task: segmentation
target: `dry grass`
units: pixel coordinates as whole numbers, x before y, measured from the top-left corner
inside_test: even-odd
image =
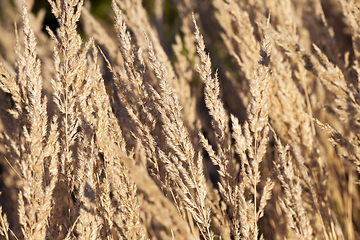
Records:
[[[360,199],[359,194],[360,168],[360,5],[356,0],[256,1],[228,0],[197,1],[179,0],[155,0],[147,2],[138,0],[113,0],[106,13],[115,20],[111,23],[93,16],[90,0],[47,0],[57,24],[56,28],[44,26],[45,11],[32,12],[34,1],[0,1],[0,177],[0,238],[5,239],[240,239],[360,239]]]

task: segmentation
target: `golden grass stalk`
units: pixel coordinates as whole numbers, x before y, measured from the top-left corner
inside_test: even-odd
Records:
[[[208,142],[202,134],[200,134],[201,141],[205,149],[208,153],[214,165],[219,166],[219,173],[221,177],[221,182],[219,182],[219,190],[232,213],[230,216],[232,229],[232,233],[235,239],[240,239],[241,236],[246,239],[256,239],[258,235],[258,229],[257,222],[263,215],[267,200],[271,197],[271,191],[275,184],[269,177],[264,187],[259,206],[257,204],[257,185],[259,184],[261,176],[259,166],[265,154],[268,141],[269,126],[267,126],[268,122],[268,93],[267,89],[270,81],[269,69],[271,45],[269,40],[266,36],[262,42],[260,54],[261,58],[258,67],[254,76],[250,83],[250,92],[252,96],[248,108],[248,121],[243,125],[244,133],[242,133],[241,127],[237,118],[231,115],[231,120],[233,124],[233,133],[232,135],[235,140],[235,152],[240,156],[241,162],[240,182],[238,184],[233,162],[230,143],[226,136],[227,131],[227,122],[225,110],[219,96],[219,84],[217,75],[213,78],[211,75],[211,64],[210,57],[205,54],[205,47],[203,39],[193,17],[196,29],[195,36],[198,44],[197,47],[202,64],[199,70],[201,77],[205,84],[204,92],[205,94],[205,103],[212,118],[212,124],[217,141],[218,153],[214,152]],[[253,201],[249,201],[246,192],[249,188],[251,192]]]
[[[205,177],[203,173],[203,159],[200,153],[196,154],[189,137],[189,134],[183,122],[181,112],[182,108],[179,104],[177,94],[173,92],[171,84],[166,69],[163,64],[156,58],[151,41],[149,43],[149,51],[150,65],[160,82],[161,95],[156,94],[157,99],[156,106],[158,112],[160,113],[163,125],[163,134],[166,140],[166,144],[171,151],[168,156],[168,161],[164,163],[167,164],[166,169],[169,173],[170,178],[174,181],[177,186],[175,192],[179,195],[182,202],[195,220],[202,234],[205,239],[213,239],[213,234],[210,229],[210,210],[206,203],[207,187]]]

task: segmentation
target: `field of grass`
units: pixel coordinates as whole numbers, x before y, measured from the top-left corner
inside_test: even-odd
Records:
[[[170,239],[198,240],[279,239],[360,239],[360,2],[356,0],[118,0],[109,1],[51,0],[44,3],[33,0],[0,0],[0,239]]]

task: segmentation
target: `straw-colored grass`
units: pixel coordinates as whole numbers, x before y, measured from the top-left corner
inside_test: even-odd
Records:
[[[208,240],[253,239],[360,239],[360,200],[359,195],[360,159],[360,4],[354,0],[256,1],[234,0],[191,1],[183,0],[114,0],[101,2],[103,14],[113,17],[113,22],[98,17],[88,0],[47,0],[57,25],[46,26],[44,10],[32,11],[39,2],[2,0],[0,4],[0,206],[0,239],[203,239]]]

